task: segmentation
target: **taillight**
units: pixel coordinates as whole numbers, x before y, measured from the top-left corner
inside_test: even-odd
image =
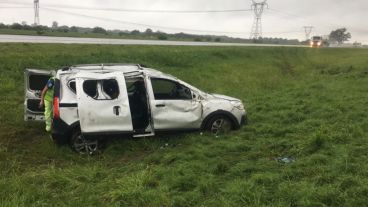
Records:
[[[60,118],[59,103],[59,97],[54,97],[53,102],[53,117],[54,119],[58,119]]]

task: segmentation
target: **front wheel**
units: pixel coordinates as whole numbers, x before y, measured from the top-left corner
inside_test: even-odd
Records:
[[[81,134],[80,130],[76,130],[73,134],[71,140],[71,146],[73,150],[80,154],[86,154],[90,155],[95,154],[98,150],[98,142],[97,140],[93,140],[87,139]]]
[[[219,115],[210,119],[210,120],[207,125],[206,129],[216,136],[227,133],[233,129],[233,125],[230,119],[227,117],[223,115]]]

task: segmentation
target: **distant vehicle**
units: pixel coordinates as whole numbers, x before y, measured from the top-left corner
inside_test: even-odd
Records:
[[[152,136],[159,131],[198,130],[205,129],[215,134],[226,132],[233,129],[237,129],[246,122],[246,113],[243,103],[238,99],[222,95],[206,93],[172,76],[153,69],[143,67],[139,65],[123,64],[109,64],[105,65],[79,65],[57,70],[55,77],[53,109],[52,137],[56,143],[65,143],[69,142],[74,150],[80,153],[94,153],[99,147],[96,137],[127,134],[135,137]],[[25,73],[25,121],[44,121],[43,110],[37,107],[40,100],[40,92],[50,77],[56,71],[48,71],[27,69]]]
[[[322,47],[323,45],[323,38],[320,36],[313,36],[310,42],[310,46],[313,47]]]

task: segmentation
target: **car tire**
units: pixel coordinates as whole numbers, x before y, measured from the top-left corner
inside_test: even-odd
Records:
[[[99,148],[99,145],[98,140],[91,139],[87,139],[84,137],[79,129],[78,129],[73,132],[70,142],[71,148],[76,152],[80,154],[85,154],[92,155],[98,152]]]
[[[234,127],[232,121],[227,116],[223,115],[215,115],[215,116],[211,118],[208,122],[206,126],[206,129],[214,135],[216,136],[227,133],[227,132],[231,131]]]

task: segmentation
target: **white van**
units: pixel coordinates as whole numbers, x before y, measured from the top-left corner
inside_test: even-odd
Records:
[[[26,69],[25,74],[25,121],[44,121],[43,109],[38,108],[41,92],[47,81],[51,76],[55,75],[52,134],[54,141],[58,143],[70,143],[73,149],[80,153],[94,153],[98,148],[98,139],[104,135],[130,135],[134,137],[151,136],[160,131],[208,130],[215,134],[221,133],[233,129],[237,129],[246,122],[246,113],[243,103],[238,99],[222,95],[206,93],[170,75],[138,65],[128,64],[98,64],[93,65],[77,65],[53,71]]]

